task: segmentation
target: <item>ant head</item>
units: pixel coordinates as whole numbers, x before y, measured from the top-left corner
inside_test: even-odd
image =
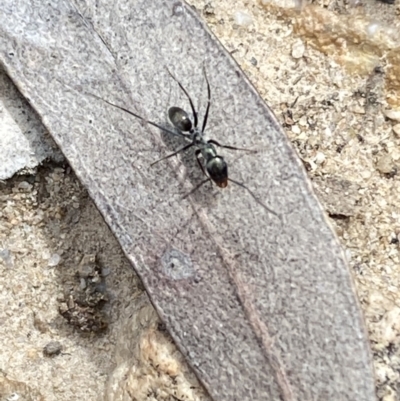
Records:
[[[214,181],[216,185],[222,188],[226,187],[228,183],[228,168],[227,164],[224,159],[220,156],[215,156],[207,162],[206,167],[207,172],[212,180]]]
[[[190,119],[188,114],[182,109],[178,107],[171,107],[168,112],[169,118],[174,127],[183,132],[188,132],[192,130],[192,123]]]

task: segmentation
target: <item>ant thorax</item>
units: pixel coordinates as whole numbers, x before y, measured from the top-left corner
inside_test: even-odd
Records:
[[[197,144],[207,143],[208,141],[204,135],[197,126],[196,128],[192,129],[191,134],[193,138],[193,139],[196,143]]]
[[[217,157],[218,155],[215,147],[211,144],[203,140],[201,140],[201,141],[198,145],[201,151],[202,156],[205,161],[207,162]]]

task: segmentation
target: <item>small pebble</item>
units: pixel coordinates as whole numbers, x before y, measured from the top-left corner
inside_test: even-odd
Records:
[[[366,30],[367,34],[371,37],[374,37],[379,31],[381,27],[381,24],[377,22],[370,22],[366,28]]]
[[[395,134],[399,137],[400,137],[400,123],[395,125],[392,128]]]
[[[305,50],[305,46],[303,42],[304,41],[299,40],[295,42],[292,47],[292,51],[291,54],[293,58],[298,59],[302,58],[304,56]]]
[[[234,18],[235,22],[237,25],[247,27],[253,24],[253,19],[251,15],[245,12],[241,11],[237,11],[236,13],[235,11]]]
[[[261,0],[261,3],[266,6],[273,5],[284,8],[290,9],[294,8],[300,11],[304,3],[304,0]]]
[[[87,285],[86,280],[84,278],[80,278],[80,287],[82,290],[86,289]]]
[[[298,124],[303,127],[307,127],[308,125],[307,116],[302,116],[299,121]]]
[[[43,349],[43,354],[46,356],[53,356],[58,355],[61,353],[62,347],[61,343],[57,341],[52,341],[46,345]]]
[[[295,134],[300,134],[301,130],[300,129],[297,125],[293,125],[291,128],[292,132]]]
[[[19,394],[17,393],[13,393],[9,395],[5,400],[6,401],[16,401],[21,400],[21,398]]]
[[[355,106],[351,107],[351,111],[357,114],[365,114],[365,108],[361,106],[357,105],[353,105]]]
[[[52,254],[48,262],[48,266],[50,267],[54,267],[58,265],[59,264],[61,259],[60,255],[56,254]]]
[[[79,277],[84,278],[92,277],[95,273],[95,270],[93,265],[88,265],[84,264],[86,265],[80,265],[79,268],[78,273]]]
[[[13,259],[11,251],[8,249],[0,249],[0,257],[4,262],[7,267],[12,267],[13,265]]]
[[[391,120],[397,121],[400,122],[400,110],[384,110],[384,115]]]
[[[18,188],[24,190],[30,190],[32,189],[32,185],[28,182],[26,181],[22,181],[18,184]]]
[[[384,174],[388,174],[392,172],[394,167],[395,167],[393,163],[392,159],[390,155],[384,154],[386,155],[381,156],[377,163],[377,167],[378,171]]]
[[[320,152],[319,151],[316,155],[315,159],[314,160],[317,165],[320,165],[324,163],[326,159],[326,157],[324,153]]]

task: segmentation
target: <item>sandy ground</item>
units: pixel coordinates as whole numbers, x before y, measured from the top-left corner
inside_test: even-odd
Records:
[[[400,60],[400,6],[372,2],[359,6],[353,0],[351,8],[342,1],[323,0],[299,14],[270,2],[236,1],[233,7],[231,2],[194,0],[190,2],[201,13],[220,40],[236,59],[265,100],[274,110],[303,161],[345,250],[356,282],[373,349],[379,399],[389,401],[400,400],[400,265],[399,261],[400,159],[400,88],[396,60]],[[0,184],[0,280],[2,352],[0,358],[0,400],[99,400],[104,398],[108,400],[197,400],[206,398],[166,334],[148,302],[138,280],[90,199],[67,165],[42,165],[32,173],[17,176]],[[121,377],[128,377],[121,386]]]

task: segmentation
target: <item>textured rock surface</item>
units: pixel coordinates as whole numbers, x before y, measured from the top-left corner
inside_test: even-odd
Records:
[[[61,162],[64,158],[54,142],[41,123],[40,119],[23,98],[4,71],[0,69],[0,176],[0,181],[9,178],[21,170],[28,171],[33,169],[46,159],[51,159],[57,162]]]
[[[317,171],[321,171],[322,169],[326,169],[329,165],[327,167],[326,163],[318,163],[322,160],[323,162],[323,159],[321,159],[320,155],[316,155],[317,157],[313,160],[316,160],[318,162],[314,170]],[[310,57],[310,50],[308,50],[308,57]],[[293,129],[293,132],[295,132],[295,126]],[[357,108],[353,109],[357,111]],[[330,159],[331,158],[328,158],[328,162]],[[301,128],[301,123],[300,126]],[[327,151],[326,153],[328,153]],[[250,58],[249,59],[250,61]],[[300,135],[299,136],[300,138]],[[311,160],[312,162],[312,159]]]

